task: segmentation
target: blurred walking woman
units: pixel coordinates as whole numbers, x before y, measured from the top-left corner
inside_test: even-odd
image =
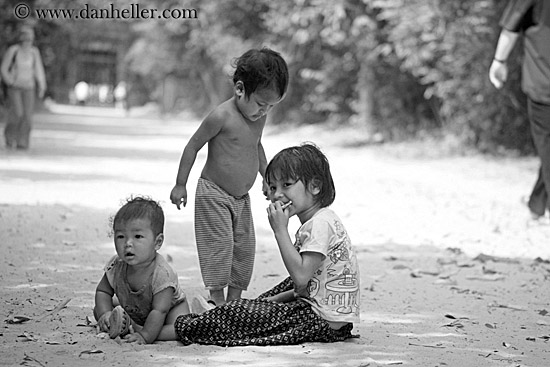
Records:
[[[3,82],[7,85],[7,90],[9,105],[8,119],[4,133],[7,149],[28,149],[32,120],[32,116],[34,112],[35,97],[43,98],[46,87],[45,73],[39,50],[33,45],[34,39],[34,30],[28,26],[20,28],[19,43],[8,48],[1,63],[1,74]]]

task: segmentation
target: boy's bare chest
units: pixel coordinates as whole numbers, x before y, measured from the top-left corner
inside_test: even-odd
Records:
[[[226,141],[243,148],[248,146],[253,147],[257,146],[262,134],[264,124],[260,124],[237,122],[239,123],[228,123],[220,133],[220,140]]]

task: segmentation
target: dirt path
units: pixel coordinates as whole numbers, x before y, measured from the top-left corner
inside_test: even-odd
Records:
[[[162,201],[167,218],[166,241],[161,252],[170,258],[187,293],[203,293],[194,244],[191,207],[179,211],[167,202],[182,148],[199,122],[117,118],[95,109],[94,115],[38,115],[31,152],[0,151],[0,248],[3,255],[0,266],[2,317],[6,322],[0,333],[0,365],[53,366],[71,365],[198,366],[381,366],[388,365],[423,366],[550,366],[550,226],[530,223],[520,199],[530,187],[538,166],[535,159],[489,159],[477,156],[457,157],[410,156],[410,147],[354,147],[359,135],[348,131],[324,132],[308,128],[290,131],[267,131],[263,141],[269,158],[281,148],[307,140],[317,142],[330,158],[338,197],[333,208],[340,214],[362,257],[362,321],[356,328],[362,338],[332,345],[314,343],[281,347],[221,348],[195,345],[184,347],[175,342],[143,346],[123,345],[97,337],[87,321],[92,317],[93,293],[104,263],[115,250],[108,235],[108,218],[129,194],[147,194]],[[285,272],[265,216],[265,204],[258,185],[251,193],[258,237],[257,260],[252,284],[245,297],[253,297],[282,278]],[[202,151],[189,181],[195,183],[206,153]],[[65,308],[55,309],[68,301]]]

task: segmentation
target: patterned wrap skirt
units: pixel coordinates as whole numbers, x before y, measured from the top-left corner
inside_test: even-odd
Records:
[[[335,342],[360,336],[350,334],[353,327],[352,322],[336,330],[332,329],[327,322],[316,314],[307,302],[300,300],[287,303],[280,303],[264,300],[266,298],[294,288],[290,277],[272,289],[264,293],[255,299],[241,299],[229,302],[200,314],[193,313],[179,316],[174,323],[176,334],[181,342],[186,346],[192,343],[222,346],[245,346],[290,345],[308,342]]]

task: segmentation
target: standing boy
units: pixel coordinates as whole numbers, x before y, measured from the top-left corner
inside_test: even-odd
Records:
[[[247,289],[251,278],[255,254],[255,235],[248,192],[255,182],[258,172],[264,177],[267,161],[261,141],[261,137],[266,121],[266,114],[284,98],[288,84],[288,67],[280,54],[267,48],[249,50],[235,61],[236,69],[233,76],[234,96],[213,110],[203,121],[184,149],[181,159],[175,185],[170,196],[171,202],[179,208],[187,203],[187,181],[198,152],[208,142],[207,160],[198,182],[195,200],[195,233],[200,266],[203,280],[213,302],[218,305],[240,298],[243,290]],[[227,296],[223,292],[227,286]]]

